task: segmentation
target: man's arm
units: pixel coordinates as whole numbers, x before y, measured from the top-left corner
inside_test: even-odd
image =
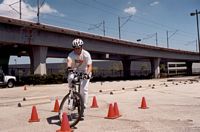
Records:
[[[88,64],[87,67],[87,74],[91,74],[92,70],[92,64]]]
[[[67,73],[71,73],[73,71],[72,66],[72,60],[69,56],[66,61],[68,62],[66,62],[67,64]]]
[[[67,60],[67,67],[72,67],[72,59],[68,57]]]
[[[88,57],[86,58],[87,64],[87,71],[86,71],[88,75],[91,75],[92,71],[92,61],[90,53],[88,51]]]
[[[85,78],[88,79],[90,79],[92,75],[92,64],[88,64],[87,66],[87,70],[85,74]]]

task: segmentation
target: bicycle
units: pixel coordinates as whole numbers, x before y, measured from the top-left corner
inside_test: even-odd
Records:
[[[72,81],[72,86],[73,87],[69,88],[69,93],[62,99],[59,112],[59,116],[61,121],[62,121],[62,118],[63,112],[66,112],[67,114],[70,126],[71,127],[73,127],[80,121],[84,111],[84,103],[82,98],[80,94],[80,83],[81,79],[90,79],[85,77],[84,73],[80,73],[76,72],[73,71],[74,77]]]

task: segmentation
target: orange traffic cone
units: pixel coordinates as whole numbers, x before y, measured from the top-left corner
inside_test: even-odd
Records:
[[[93,98],[93,102],[92,103],[91,108],[98,108],[98,104],[97,103],[95,95]]]
[[[36,106],[34,106],[33,105],[32,110],[31,119],[30,117],[29,122],[39,122],[41,120],[38,118],[37,109],[36,111]]]
[[[142,109],[147,109],[148,108],[146,102],[145,97],[142,97],[141,107],[138,107]]]
[[[116,102],[114,104],[114,111],[115,115],[117,118],[121,116],[119,112],[118,106]]]
[[[58,130],[55,131],[58,132],[71,132],[74,130],[71,130],[68,119],[67,115],[68,114],[64,112],[62,116],[61,128]]]
[[[115,115],[114,109],[112,104],[109,104],[109,108],[107,116],[107,117],[104,118],[108,119],[113,119],[117,118]]]
[[[56,99],[54,107],[54,111],[53,109],[52,112],[59,112],[59,103],[57,97]]]

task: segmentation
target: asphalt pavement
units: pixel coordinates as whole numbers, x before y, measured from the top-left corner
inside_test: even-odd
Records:
[[[191,77],[185,77],[162,79],[139,80],[125,81],[111,81],[90,83],[89,92],[89,97],[88,106],[85,112],[85,119],[77,124],[75,128],[71,128],[76,132],[200,132],[200,80],[198,76],[193,76]],[[67,92],[68,88],[67,84],[57,84],[53,85],[30,85],[12,88],[0,88],[0,132],[55,132],[61,128],[57,117],[58,113],[51,111],[54,109],[55,101],[58,98],[59,104]],[[120,116],[120,117],[113,119],[105,119],[109,114],[109,108],[110,104],[114,105],[116,102]],[[33,106],[36,106],[39,122],[34,122],[30,123],[29,120],[31,116]],[[99,108],[90,108],[96,96],[96,102]],[[141,105],[146,106],[144,109],[140,109]],[[20,102],[21,107],[18,106]]]

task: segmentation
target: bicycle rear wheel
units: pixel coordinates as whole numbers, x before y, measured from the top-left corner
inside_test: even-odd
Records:
[[[75,126],[80,120],[84,110],[84,107],[82,98],[80,94],[76,92],[71,93],[73,94],[68,93],[63,99],[60,106],[59,116],[61,121],[62,121],[62,116],[64,112],[67,113],[68,118],[70,126],[71,127]]]

